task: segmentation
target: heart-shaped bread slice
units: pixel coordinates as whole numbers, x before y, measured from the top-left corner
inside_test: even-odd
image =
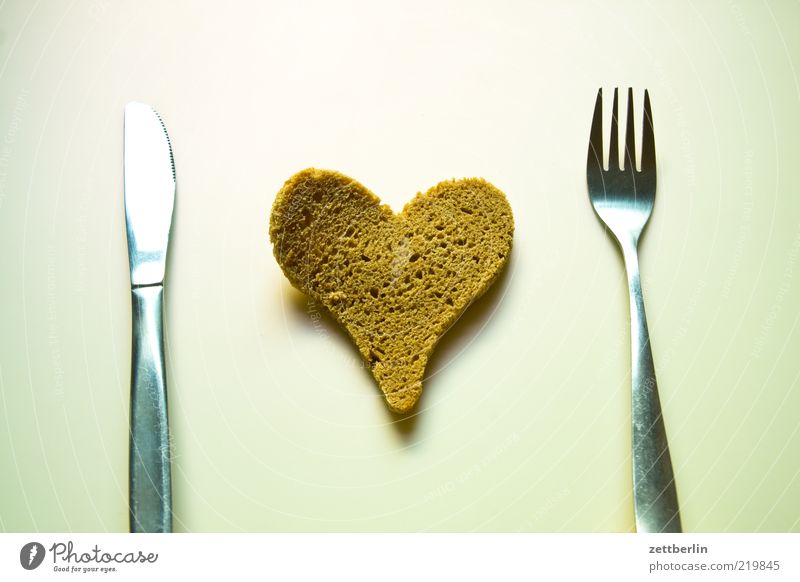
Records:
[[[503,193],[481,178],[446,181],[417,196],[397,215],[368,189],[352,179],[334,171],[307,169],[291,177],[276,196],[270,220],[270,237],[276,259],[292,285],[326,307],[351,336],[394,412],[408,413],[420,397],[426,364],[436,344],[463,311],[493,283],[509,258],[514,230],[512,211]]]

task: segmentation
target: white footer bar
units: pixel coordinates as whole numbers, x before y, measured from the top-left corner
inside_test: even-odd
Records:
[[[684,534],[680,535],[590,534],[137,534],[33,534],[0,534],[0,580],[176,580],[191,577],[227,577],[230,581],[242,579],[408,582],[421,580],[500,581],[565,580],[577,579],[627,581],[714,580],[799,580],[800,534]]]

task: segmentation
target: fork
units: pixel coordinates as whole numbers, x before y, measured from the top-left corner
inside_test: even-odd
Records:
[[[589,142],[587,165],[587,182],[590,200],[597,215],[613,234],[622,252],[626,271],[630,298],[632,411],[632,459],[634,510],[637,532],[681,532],[681,526],[676,489],[658,392],[642,293],[638,260],[638,242],[652,212],[656,189],[656,169],[655,146],[649,93],[645,90],[640,171],[636,169],[633,102],[633,91],[629,87],[624,158],[624,169],[619,162],[618,133],[618,89],[614,91],[608,171],[603,166],[602,123],[602,87],[597,94]]]

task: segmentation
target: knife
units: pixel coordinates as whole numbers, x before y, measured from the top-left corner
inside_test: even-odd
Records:
[[[172,150],[165,126],[153,107],[132,101],[126,105],[124,117],[124,195],[132,300],[132,340],[129,477],[130,532],[172,532],[170,452],[167,407],[167,395],[163,327],[163,301],[166,258],[173,212],[176,183]]]

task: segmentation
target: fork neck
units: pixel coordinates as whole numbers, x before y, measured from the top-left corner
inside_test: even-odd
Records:
[[[621,233],[615,232],[613,234],[622,252],[626,264],[627,266],[629,260],[634,260],[638,265],[638,258],[637,260],[639,239],[641,233],[626,231]]]
[[[639,290],[640,284],[640,276],[638,254],[638,237],[631,237],[623,242],[623,240],[619,240],[619,244],[621,249],[630,290],[638,290],[638,294],[642,292]]]

